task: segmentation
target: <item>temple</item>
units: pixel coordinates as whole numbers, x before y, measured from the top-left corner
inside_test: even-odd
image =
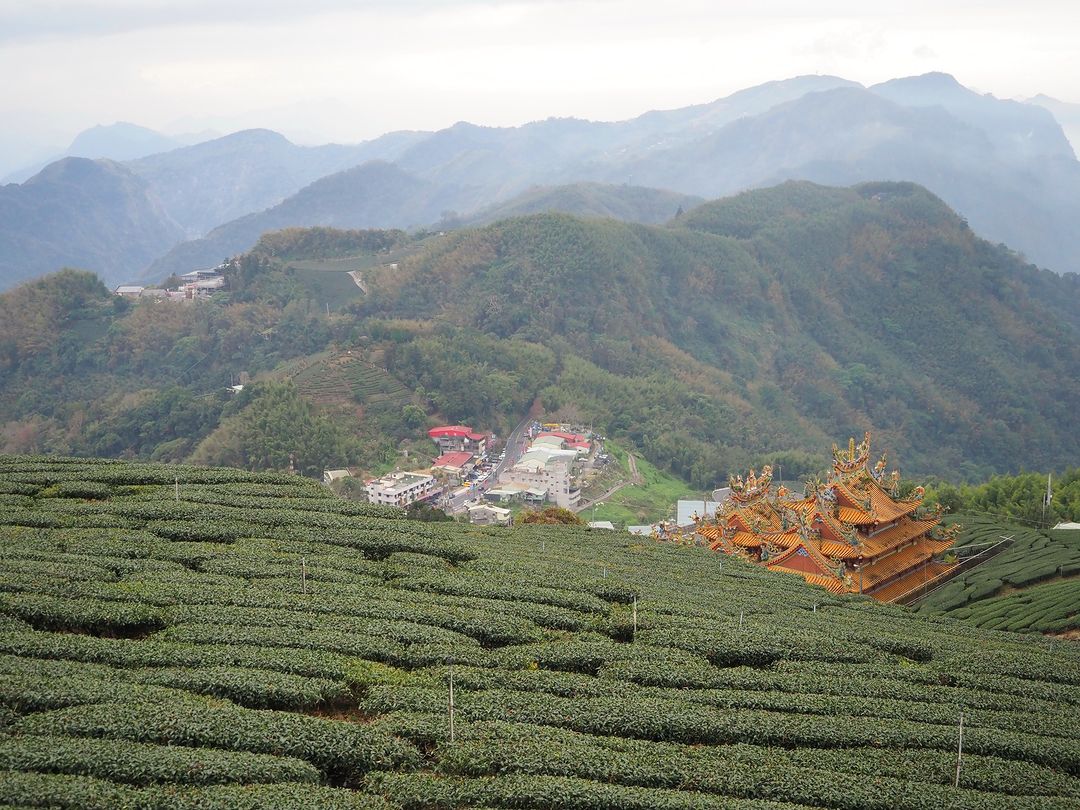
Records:
[[[782,485],[773,492],[771,467],[765,466],[758,476],[752,469],[745,480],[740,476],[730,478],[731,496],[717,511],[715,520],[702,521],[696,531],[716,550],[749,558],[768,568],[801,575],[807,582],[821,586],[834,593],[862,593],[885,602],[897,601],[945,577],[955,566],[938,561],[938,556],[953,545],[959,527],[942,528],[940,507],[929,511],[922,506],[923,489],[919,486],[907,497],[899,497],[899,472],[885,474],[886,456],[870,467],[870,433],[866,433],[861,443],[850,440],[846,451],[833,446],[833,466],[826,482],[811,481],[802,498],[794,498]]]

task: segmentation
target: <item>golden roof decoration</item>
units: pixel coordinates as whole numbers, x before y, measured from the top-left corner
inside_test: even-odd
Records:
[[[742,505],[752,503],[768,493],[771,485],[772,473],[772,465],[764,465],[761,470],[761,475],[757,476],[754,470],[750,470],[745,481],[741,475],[735,476],[729,476],[729,486],[731,490],[731,499]]]
[[[841,475],[849,474],[865,467],[870,455],[870,444],[871,436],[870,432],[866,431],[862,442],[856,445],[854,438],[850,438],[846,452],[839,449],[834,442],[832,449],[832,453],[834,461],[834,471]]]

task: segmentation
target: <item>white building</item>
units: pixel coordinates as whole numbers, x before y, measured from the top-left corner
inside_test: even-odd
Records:
[[[572,477],[572,465],[578,454],[573,450],[564,450],[542,447],[534,447],[524,454],[516,464],[502,473],[499,480],[502,485],[515,484],[525,488],[544,490],[547,494],[547,499],[562,508],[573,509],[580,503],[580,489]]]
[[[437,491],[436,480],[432,475],[420,473],[402,472],[395,472],[381,478],[369,481],[366,485],[368,500],[372,503],[392,505],[405,507],[412,503],[433,496]]]
[[[335,469],[333,470],[324,470],[323,477],[324,484],[328,486],[332,485],[334,482],[351,476],[349,469]],[[242,386],[233,386],[234,389],[242,390]]]

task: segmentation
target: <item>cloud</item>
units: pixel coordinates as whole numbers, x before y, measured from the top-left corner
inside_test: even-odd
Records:
[[[309,19],[323,14],[345,11],[370,11],[394,17],[462,4],[453,0],[306,0],[185,0],[37,0],[31,3],[21,0],[0,0],[0,41],[22,41],[46,38],[64,38],[109,35],[158,28],[215,25],[259,25],[284,20]]]

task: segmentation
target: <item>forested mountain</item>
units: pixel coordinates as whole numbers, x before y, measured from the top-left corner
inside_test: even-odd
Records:
[[[81,158],[66,158],[52,164],[21,185],[0,186],[0,290],[71,264],[91,270],[114,284],[134,276],[151,261],[182,238],[182,232],[153,195],[145,181],[120,164],[109,161],[93,161]]]
[[[394,442],[422,431],[425,418],[512,425],[538,396],[546,411],[584,420],[639,447],[648,458],[704,489],[747,466],[778,460],[794,478],[817,470],[831,441],[869,429],[907,473],[973,481],[995,472],[1074,465],[1080,439],[1073,428],[1080,401],[1080,282],[1036,268],[980,238],[935,196],[912,184],[878,183],[843,189],[788,183],[701,206],[661,227],[549,214],[525,216],[417,241],[400,232],[291,231],[272,237],[226,267],[232,297],[197,306],[115,303],[103,293],[56,316],[39,302],[69,297],[76,273],[5,295],[0,352],[0,417],[7,449],[184,458],[226,418],[270,395],[277,406],[251,423],[286,426],[300,399],[334,388],[341,435],[305,416],[328,461],[392,453]],[[289,391],[256,387],[239,399],[208,396],[245,371],[281,379],[281,363],[297,357]],[[346,279],[354,301],[325,316],[325,278],[362,266],[366,294]],[[403,393],[375,408],[360,397],[365,384],[349,375],[367,368],[384,375]],[[377,451],[343,441],[359,432],[379,442]],[[203,446],[201,458],[223,459]]]
[[[402,342],[390,369],[447,396],[439,375],[463,352],[467,334],[549,345],[557,358],[540,396],[551,406],[573,403],[612,431],[623,431],[655,458],[701,486],[777,448],[819,449],[834,437],[872,429],[905,467],[946,476],[978,476],[992,470],[1065,465],[1080,449],[1071,420],[1080,401],[1080,283],[1040,271],[980,239],[936,197],[911,184],[869,184],[846,190],[791,183],[698,207],[666,229],[548,215],[517,219],[454,235],[396,269],[372,272],[362,315],[452,323],[450,333]],[[485,362],[504,368],[494,344]]]
[[[703,202],[702,198],[638,186],[591,183],[586,182],[554,187],[547,186],[535,187],[505,202],[483,209],[467,218],[466,223],[470,225],[485,224],[510,217],[545,212],[559,212],[585,217],[601,217],[648,224],[658,224],[666,222],[684,210],[688,210]]]

